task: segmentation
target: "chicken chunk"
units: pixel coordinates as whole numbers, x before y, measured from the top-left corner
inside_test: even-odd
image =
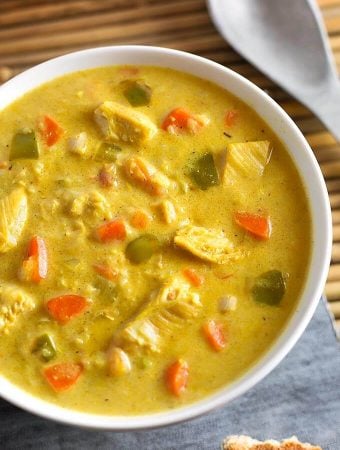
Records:
[[[115,142],[120,141],[137,145],[144,141],[151,139],[157,133],[157,127],[149,118],[142,113],[134,110],[135,109],[113,102],[105,101],[94,111],[94,117],[97,124],[108,142]]]
[[[89,216],[99,218],[111,219],[112,215],[112,208],[105,196],[96,190],[92,190],[94,191],[86,192],[66,191],[61,195],[62,201],[65,205],[65,209],[71,216],[76,217],[81,217],[86,218]]]
[[[177,215],[175,207],[173,203],[169,200],[165,199],[159,204],[159,208],[163,219],[166,224],[173,224],[177,219]]]
[[[148,162],[144,159],[139,157],[132,157],[125,160],[124,165],[125,170],[128,177],[142,188],[149,193],[153,195],[164,195],[168,193],[171,188],[173,183],[170,179],[154,166]]]
[[[163,285],[159,291],[140,311],[136,316],[123,326],[114,338],[114,342],[124,347],[137,346],[156,352],[160,351],[161,336],[167,334],[174,327],[179,326],[184,322],[197,316],[202,306],[198,293],[192,291],[190,284],[181,277],[177,276],[171,278]]]
[[[0,200],[0,253],[4,253],[16,246],[24,228],[26,222],[28,209],[26,192],[21,188],[17,188],[8,195]]]
[[[8,333],[8,329],[13,325],[21,315],[34,309],[35,305],[34,299],[22,289],[14,285],[0,285],[0,333]]]
[[[232,143],[227,145],[226,155],[223,176],[224,183],[229,183],[233,184],[240,176],[252,179],[256,179],[262,176],[266,165],[267,165],[270,159],[272,151],[272,144],[268,141],[256,141],[252,142]]]
[[[78,155],[82,156],[86,155],[87,151],[87,147],[88,139],[87,134],[86,132],[82,132],[77,135],[69,138],[68,141],[68,148],[70,152]]]
[[[241,251],[236,251],[233,244],[223,233],[216,230],[212,230],[201,227],[190,225],[187,226],[178,230],[175,235],[174,242],[177,246],[182,248],[188,251],[194,255],[204,260],[219,264],[224,264],[234,260],[239,259],[242,255]]]

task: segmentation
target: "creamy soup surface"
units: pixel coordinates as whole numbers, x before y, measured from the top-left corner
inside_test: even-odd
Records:
[[[308,200],[299,175],[283,145],[257,114],[230,93],[211,83],[184,73],[157,67],[113,66],[73,73],[54,80],[30,92],[0,112],[0,373],[10,381],[36,396],[67,408],[102,414],[138,414],[169,409],[199,400],[240,377],[268,350],[285,326],[301,295],[309,263],[311,243],[311,222]]]

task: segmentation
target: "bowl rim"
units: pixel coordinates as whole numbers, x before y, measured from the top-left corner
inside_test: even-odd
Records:
[[[312,317],[322,293],[328,271],[331,256],[332,234],[331,211],[326,186],[318,163],[308,143],[294,122],[282,108],[268,95],[250,81],[228,68],[202,57],[182,51],[160,47],[136,45],[116,45],[118,46],[97,47],[70,53],[47,61],[27,70],[0,86],[0,103],[5,107],[33,88],[67,73],[75,72],[83,69],[115,65],[132,64],[133,57],[136,65],[149,65],[166,67],[192,74],[228,89],[215,79],[222,80],[240,90],[246,98],[242,97],[239,92],[234,95],[256,111],[260,117],[266,116],[264,120],[284,144],[294,161],[303,180],[309,199],[313,227],[312,252],[308,274],[302,294],[296,309],[292,314],[281,333],[266,353],[237,380],[196,402],[170,410],[147,414],[116,416],[86,413],[61,407],[34,396],[23,389],[13,384],[0,374],[0,396],[15,405],[34,414],[66,424],[95,429],[112,430],[132,430],[154,428],[189,420],[228,403],[251,388],[271,372],[289,352],[301,336]]]

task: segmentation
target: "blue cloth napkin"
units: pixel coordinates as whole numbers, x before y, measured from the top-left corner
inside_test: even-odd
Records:
[[[259,439],[288,437],[295,434],[302,440],[321,445],[326,450],[340,450],[340,346],[335,337],[325,305],[321,302],[308,328],[296,346],[280,365],[260,383],[246,394],[224,407],[192,421],[156,430],[133,432],[95,432],[62,425],[39,418],[20,410],[4,401],[0,400],[0,450],[40,449],[57,450],[85,450],[89,449],[118,450],[218,450],[224,437],[230,434],[247,434]]]

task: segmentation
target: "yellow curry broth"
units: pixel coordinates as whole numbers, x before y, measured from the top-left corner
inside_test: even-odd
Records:
[[[27,94],[0,113],[0,159],[7,159],[12,137],[21,128],[37,129],[38,118],[48,114],[60,124],[65,132],[57,144],[48,148],[37,131],[41,154],[38,161],[21,160],[11,162],[11,169],[0,170],[0,198],[8,194],[15,186],[24,185],[28,194],[28,219],[17,247],[0,256],[0,283],[17,283],[35,298],[36,309],[22,317],[0,339],[0,370],[5,377],[37,396],[65,407],[102,414],[133,414],[162,410],[195,401],[238,378],[264,354],[281,332],[298,300],[308,268],[311,240],[310,218],[307,198],[297,171],[281,143],[255,112],[229,93],[208,82],[183,73],[157,67],[140,67],[138,74],[152,89],[151,105],[136,108],[160,127],[165,116],[176,107],[183,107],[196,114],[205,114],[211,121],[196,134],[184,133],[174,135],[161,130],[150,140],[137,147],[122,144],[122,155],[137,154],[148,160],[180,186],[177,194],[171,198],[178,215],[176,223],[168,225],[163,221],[158,204],[160,200],[129,181],[118,167],[118,187],[107,188],[99,186],[97,174],[104,164],[69,153],[67,139],[85,130],[88,136],[88,148],[95,148],[104,138],[93,120],[93,112],[102,101],[110,100],[129,106],[118,82],[131,77],[127,68],[107,67],[70,74],[50,82]],[[205,277],[204,285],[192,289],[199,293],[203,307],[197,318],[174,328],[163,340],[159,353],[132,351],[132,371],[123,377],[109,376],[106,364],[106,351],[115,331],[139,309],[166,279],[188,267],[192,268]],[[221,184],[205,190],[195,188],[186,173],[189,161],[208,150],[218,155],[230,142],[269,140],[273,145],[273,154],[259,182],[241,179],[232,187]],[[208,263],[172,245],[175,230],[187,221],[203,227],[221,230],[247,256],[225,265]],[[144,232],[128,226],[127,240],[102,243],[93,238],[93,230],[104,222],[119,217],[128,222],[134,209],[145,209],[152,219],[145,232],[158,236],[163,247],[148,261],[135,266],[124,257],[126,244]],[[36,284],[19,281],[17,273],[27,251],[27,244],[33,235],[43,236],[47,244],[49,265],[47,278]],[[273,269],[281,270],[286,276],[286,292],[279,306],[271,306],[253,301],[249,288],[256,276]],[[76,384],[65,392],[55,393],[42,377],[43,367],[65,361],[77,361],[83,363],[84,371]],[[65,293],[84,295],[90,303],[86,311],[61,326],[46,311],[46,300]],[[236,210],[269,213],[272,223],[272,235],[266,242],[255,239],[235,224],[232,216]],[[191,368],[186,391],[178,398],[169,393],[164,382],[164,370],[177,358],[184,358]],[[203,337],[202,324],[211,317],[223,324],[228,344],[222,352],[214,352]],[[46,364],[32,352],[33,341],[44,332],[53,335],[57,348],[56,358]],[[93,271],[93,265],[101,261],[110,261],[122,275],[108,297],[103,291],[103,279]],[[93,195],[93,203],[80,215],[70,213],[70,204],[83,195]],[[232,294],[238,299],[236,310],[222,314],[219,310],[219,298]],[[227,127],[223,121],[228,110],[238,110],[234,126]],[[101,197],[95,198],[98,192],[108,205],[102,208]]]

